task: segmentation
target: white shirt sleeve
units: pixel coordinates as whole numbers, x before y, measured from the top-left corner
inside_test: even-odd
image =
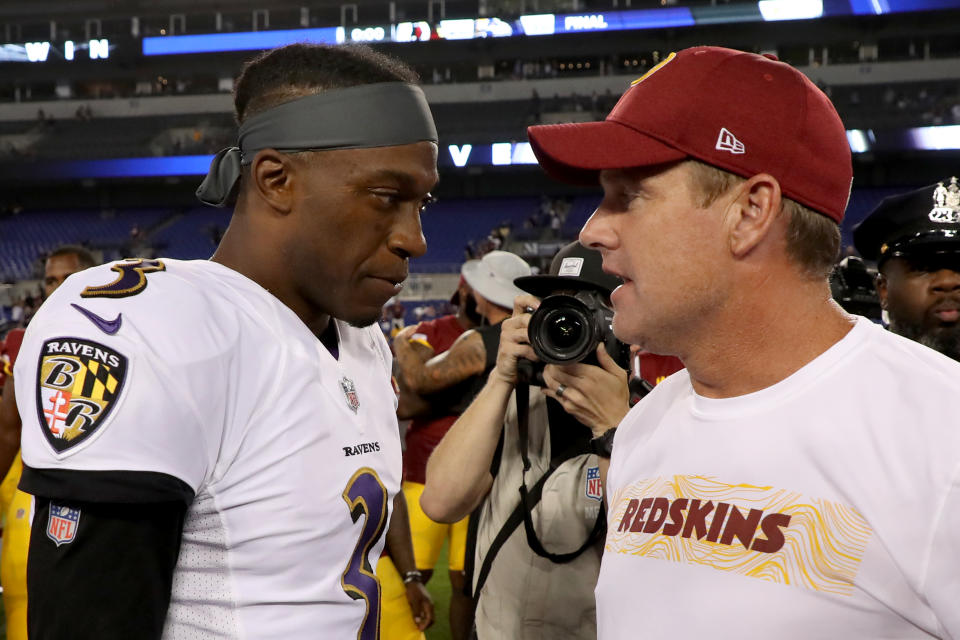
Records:
[[[960,471],[959,467],[943,501],[932,532],[931,543],[927,551],[926,568],[920,593],[927,599],[939,622],[943,639],[960,640],[960,557]]]
[[[210,311],[201,293],[172,279],[157,279],[147,293],[120,299],[81,299],[78,286],[69,280],[44,305],[28,329],[15,368],[14,376],[18,408],[23,420],[22,447],[24,464],[32,469],[113,472],[153,472],[178,478],[195,492],[213,468],[223,435],[231,373],[231,342],[238,333],[227,316]]]

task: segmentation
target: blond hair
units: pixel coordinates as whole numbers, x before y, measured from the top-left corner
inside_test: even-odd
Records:
[[[783,197],[781,211],[790,217],[785,240],[788,255],[798,264],[805,274],[814,279],[827,279],[834,266],[840,253],[841,237],[839,227],[832,219],[789,198]],[[695,189],[699,194],[698,206],[707,207],[732,188],[745,181],[743,177],[693,159],[685,161],[691,166]]]

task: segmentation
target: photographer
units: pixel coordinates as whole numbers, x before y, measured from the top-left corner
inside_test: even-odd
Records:
[[[627,374],[601,346],[595,349],[596,364],[547,365],[542,372],[543,390],[518,382],[518,361],[540,362],[527,336],[532,313],[542,303],[530,294],[515,299],[513,316],[503,323],[496,365],[476,399],[445,435],[429,460],[421,506],[432,519],[452,523],[481,505],[474,570],[474,592],[479,598],[475,623],[479,639],[553,640],[563,638],[596,638],[596,628],[593,590],[599,570],[604,516],[599,475],[609,461],[591,452],[591,440],[616,426],[628,410]],[[549,276],[534,276],[516,279],[516,286],[543,296],[548,293],[599,292],[605,299],[620,281],[602,272],[600,255],[575,243],[564,248],[553,260]],[[516,389],[526,390],[518,408]],[[518,490],[525,486],[526,509]],[[528,437],[520,436],[525,425]]]

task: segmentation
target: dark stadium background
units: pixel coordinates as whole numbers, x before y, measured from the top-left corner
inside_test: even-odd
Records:
[[[23,322],[40,303],[39,282],[45,254],[62,243],[83,243],[103,261],[132,256],[208,258],[229,220],[229,211],[204,208],[192,196],[211,154],[235,140],[229,91],[241,63],[269,41],[323,38],[365,41],[412,64],[422,77],[440,132],[441,183],[423,221],[430,252],[412,265],[413,277],[398,301],[385,309],[382,325],[387,334],[405,323],[443,313],[462,260],[495,247],[511,250],[539,265],[575,235],[598,201],[597,191],[551,183],[531,161],[525,131],[528,124],[602,119],[626,86],[670,52],[702,43],[773,53],[804,71],[832,98],[846,125],[854,156],[854,187],[843,231],[848,246],[851,228],[884,196],[960,173],[960,0],[732,0],[418,0],[331,2],[236,0],[226,3],[197,0],[34,0],[0,4],[0,334]],[[446,639],[446,571],[437,571],[432,584],[439,620],[427,636]],[[247,49],[215,51],[229,33]],[[163,53],[181,46],[196,53]]]

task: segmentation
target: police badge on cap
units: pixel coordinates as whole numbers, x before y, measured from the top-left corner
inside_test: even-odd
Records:
[[[907,257],[920,254],[957,254],[960,260],[960,185],[957,177],[953,176],[926,187],[884,199],[853,232],[854,246],[864,258],[881,262],[890,257]]]

